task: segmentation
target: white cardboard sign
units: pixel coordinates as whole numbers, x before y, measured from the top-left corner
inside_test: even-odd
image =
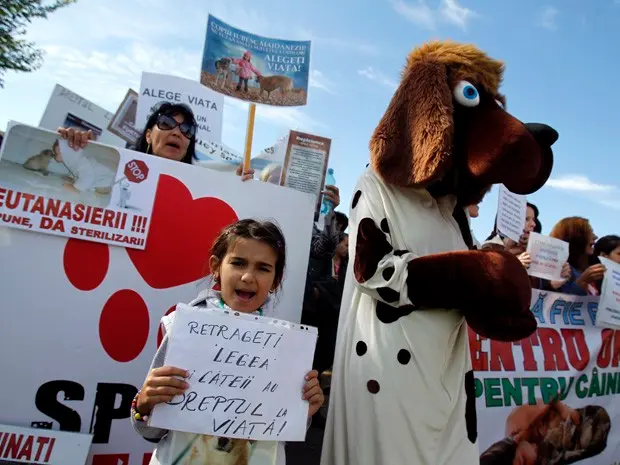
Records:
[[[616,329],[620,329],[620,265],[610,260],[603,257],[599,257],[600,261],[606,268],[606,270],[602,285],[596,322],[598,327],[610,327]]]
[[[200,152],[206,152],[208,148],[206,141],[220,143],[222,136],[222,125],[224,102],[224,96],[202,85],[198,82],[175,76],[143,72],[142,77],[136,119],[136,127],[141,128],[145,126],[153,106],[162,101],[188,105],[194,113],[198,126],[196,137],[196,150]]]
[[[0,153],[0,225],[43,233],[70,237],[139,249],[145,249],[154,197],[159,177],[156,166],[151,166],[153,157],[145,154],[90,142],[85,149],[75,150],[69,147],[66,141],[53,132],[11,122]]]
[[[60,127],[72,127],[78,130],[91,130],[96,141],[105,144],[124,147],[125,141],[107,129],[113,117],[112,113],[70,90],[60,85],[56,84],[39,123],[40,128],[56,131]]]
[[[527,251],[531,258],[531,263],[527,273],[531,276],[548,280],[559,281],[562,279],[561,274],[563,266],[567,262],[569,255],[569,244],[558,239],[532,232],[528,241]]]
[[[527,205],[527,200],[525,196],[511,193],[503,184],[499,184],[499,197],[497,219],[497,227],[500,233],[519,243],[519,241],[524,229]]]
[[[190,386],[183,395],[175,397],[170,403],[156,406],[151,416],[150,425],[166,429],[233,438],[274,441],[303,441],[306,435],[308,404],[301,396],[305,376],[311,369],[317,337],[317,329],[275,319],[220,309],[199,310],[180,303],[174,315],[165,365],[179,367],[190,372],[187,382]]]
[[[22,463],[32,465],[84,465],[88,455],[92,440],[92,435],[58,431],[54,430],[29,428],[6,425],[0,425],[0,463]]]

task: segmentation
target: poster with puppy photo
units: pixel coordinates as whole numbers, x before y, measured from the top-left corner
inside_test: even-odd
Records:
[[[155,194],[159,175],[157,167],[147,155],[91,142],[83,149],[74,149],[55,132],[11,122],[5,136],[0,155],[0,225],[9,227],[139,249],[145,248]]]
[[[224,95],[250,102],[278,106],[302,106],[307,104],[310,63],[310,41],[295,41],[263,37],[236,28],[214,17],[209,14],[201,71],[200,83]]]

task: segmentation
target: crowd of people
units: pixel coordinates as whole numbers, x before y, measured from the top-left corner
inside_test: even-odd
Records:
[[[620,235],[609,235],[598,238],[587,218],[575,217],[562,218],[551,230],[549,236],[566,242],[569,246],[569,257],[562,270],[562,281],[547,281],[539,278],[531,277],[532,288],[562,293],[572,295],[600,295],[602,280],[606,270],[599,257],[606,258],[620,264]],[[526,252],[531,232],[542,233],[539,210],[536,205],[527,202],[525,224],[520,240],[516,242],[500,233],[496,226],[483,243],[476,242],[481,249],[492,249],[508,251],[516,256],[526,269],[531,265],[531,256]],[[478,216],[478,205],[467,207],[467,213],[473,219]]]
[[[318,412],[328,394],[328,378],[334,359],[339,315],[344,282],[348,261],[348,219],[345,214],[331,210],[325,220],[325,226],[321,229],[314,224],[302,313],[302,323],[318,327],[319,336],[312,369],[306,378],[303,396],[311,402],[310,414]],[[193,303],[198,307],[219,306],[249,313],[259,313],[270,293],[277,291],[281,282],[285,253],[284,237],[274,224],[242,220],[229,228],[215,245],[211,265],[215,280],[222,288],[216,296],[199,296]],[[532,288],[578,295],[599,295],[605,269],[598,257],[605,257],[620,264],[620,236],[612,235],[598,239],[588,220],[579,216],[561,219],[551,230],[550,236],[569,243],[569,258],[563,268],[561,281],[548,281],[531,277]],[[184,163],[191,163],[195,158],[196,128],[197,124],[192,110],[186,105],[163,102],[153,110],[134,150]],[[158,443],[159,455],[168,449],[171,440],[166,431],[148,427],[144,422],[154,405],[169,401],[187,387],[187,383],[178,379],[187,375],[180,368],[162,367],[167,342],[164,337],[143,387],[137,395],[132,407],[132,419],[137,431],[147,439]],[[505,250],[515,255],[526,269],[531,265],[531,258],[526,251],[531,232],[541,233],[540,212],[535,205],[527,203],[525,227],[518,243],[500,233],[496,227],[484,241],[479,242],[472,233],[475,248]],[[91,132],[61,127],[58,131],[74,149],[84,148],[93,137]],[[338,187],[327,185],[323,193],[336,209],[341,204]],[[247,287],[243,276],[244,270],[257,266],[258,261],[263,268],[246,273],[258,275],[256,288]],[[236,174],[246,181],[254,178],[254,170],[239,166]],[[228,263],[228,255],[232,249],[245,256],[243,263]],[[478,216],[478,204],[464,208],[470,221]],[[324,414],[314,416],[315,427],[321,428],[325,418]],[[284,455],[279,445],[278,464],[284,464]],[[152,464],[158,463],[157,454],[153,454]],[[319,386],[319,374],[323,375],[323,383]]]

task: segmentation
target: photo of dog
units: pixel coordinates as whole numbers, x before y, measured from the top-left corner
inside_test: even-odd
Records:
[[[182,452],[182,457],[177,457],[174,462],[180,465],[248,465],[250,457],[250,441],[241,439],[233,439],[204,435],[195,435],[190,443],[190,447]]]
[[[266,92],[267,94],[267,99],[271,101],[271,93],[279,89],[283,96],[283,98],[286,98],[293,88],[293,83],[292,79],[286,76],[276,75],[265,77],[256,77],[260,87],[260,95],[262,99],[263,93]]]
[[[45,197],[99,207],[106,207],[110,204],[112,188],[120,161],[120,153],[112,147],[91,144],[84,149],[76,151],[68,147],[67,143],[53,132],[18,124],[15,124],[9,131],[5,139],[0,157],[0,184],[15,190]]]
[[[607,411],[602,406],[590,405],[582,408],[574,409],[554,398],[548,405],[539,400],[536,405],[524,405],[514,408],[506,420],[506,437],[490,446],[480,457],[481,465],[521,464],[526,465],[567,465],[596,456],[605,450],[611,426],[611,420]]]
[[[226,57],[219,59],[215,61],[216,74],[215,85],[218,86],[218,82],[220,88],[223,88],[227,83],[231,74],[231,66],[232,60]],[[221,84],[220,82],[221,78]]]
[[[50,149],[44,149],[39,153],[29,158],[23,163],[23,167],[28,170],[40,172],[46,177],[49,173],[49,167],[50,163],[54,157],[54,152]]]

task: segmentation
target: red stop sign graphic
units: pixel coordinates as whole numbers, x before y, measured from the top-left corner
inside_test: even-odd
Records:
[[[147,179],[148,174],[149,170],[145,162],[141,160],[134,159],[127,163],[124,170],[124,174],[130,182],[139,183]]]

